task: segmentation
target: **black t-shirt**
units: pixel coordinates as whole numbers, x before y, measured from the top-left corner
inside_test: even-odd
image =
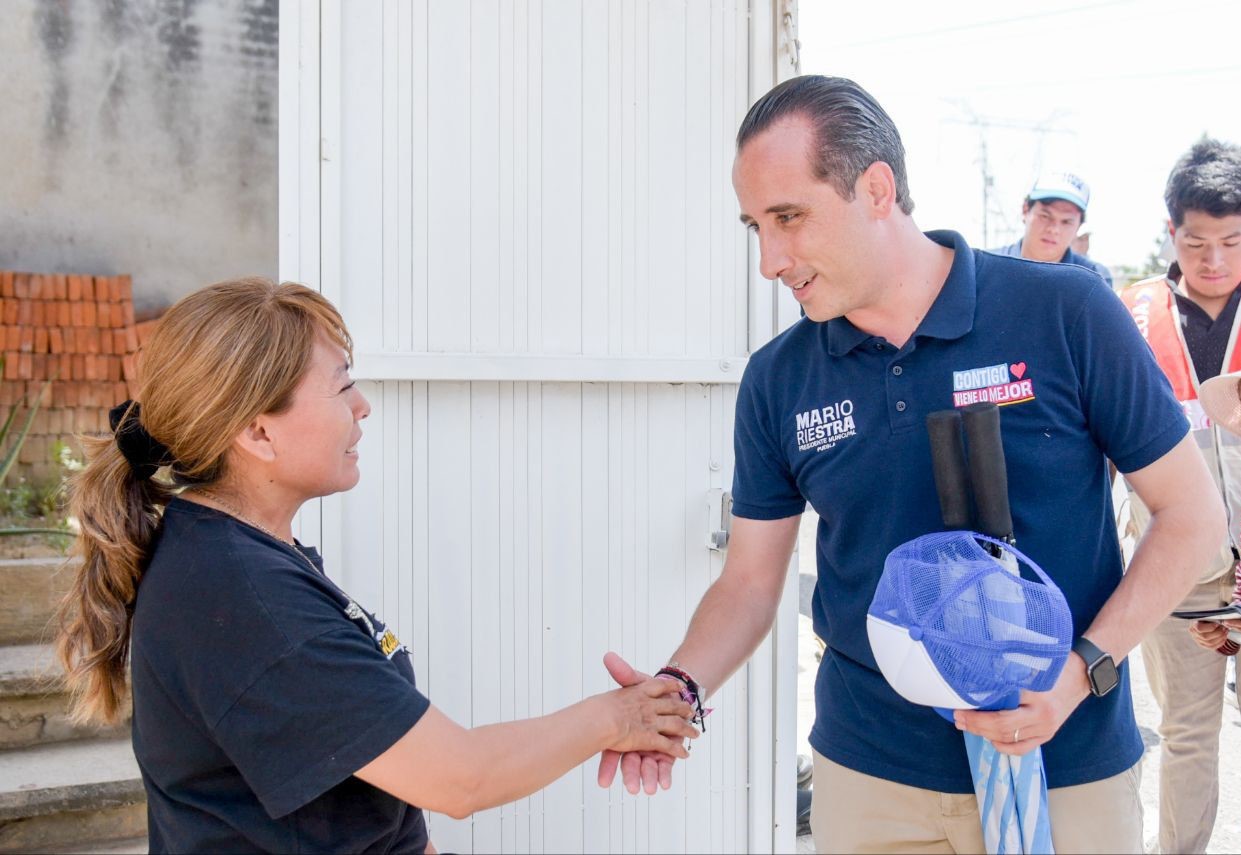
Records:
[[[1213,319],[1200,307],[1187,297],[1178,293],[1175,296],[1181,316],[1182,331],[1187,349],[1193,362],[1199,384],[1218,375],[1223,372],[1223,360],[1231,339],[1232,329],[1241,297],[1241,288],[1234,291],[1217,318]]]
[[[148,796],[149,841],[152,852],[423,852],[428,842],[422,812],[352,776],[354,772],[384,752],[418,721],[430,704],[416,689],[409,653],[386,628],[323,575],[321,559],[313,549],[304,549],[317,571],[289,546],[220,512],[179,499],[168,504],[152,558],[139,587],[132,630],[133,744]]]

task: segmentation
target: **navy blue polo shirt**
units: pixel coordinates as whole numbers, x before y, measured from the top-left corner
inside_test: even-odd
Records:
[[[1113,279],[1110,269],[1088,257],[1075,252],[1070,248],[1066,248],[1064,255],[1057,263],[1072,264],[1098,273],[1109,287],[1113,286]],[[1021,253],[1022,241],[1018,241],[1014,243],[989,250],[991,252],[1012,257],[1022,257]]]
[[[1076,634],[1086,628],[1122,578],[1122,560],[1113,518],[1107,458],[1125,473],[1147,466],[1175,447],[1188,426],[1166,380],[1119,299],[1092,273],[1070,265],[1045,264],[972,250],[957,233],[943,231],[927,236],[954,251],[953,264],[940,294],[910,340],[899,349],[839,318],[822,324],[803,319],[754,354],[743,378],[736,407],[734,514],[765,521],[800,514],[808,501],[820,516],[817,537],[818,578],[813,599],[813,626],[827,646],[816,681],[816,721],[809,740],[819,753],[849,768],[888,780],[943,792],[973,792],[962,734],[930,708],[914,705],[893,692],[878,670],[866,634],[866,614],[888,552],[905,541],[942,528],[924,420],[929,412],[985,400],[999,402],[1017,546],[1057,582],[1072,609]],[[1104,698],[1087,697],[1043,750],[1049,787],[1076,785],[1116,775],[1138,762],[1143,751],[1133,714],[1127,665],[1121,665],[1121,686]]]

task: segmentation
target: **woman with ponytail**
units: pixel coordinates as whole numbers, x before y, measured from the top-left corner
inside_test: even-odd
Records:
[[[294,540],[290,526],[304,501],[352,488],[358,479],[357,447],[370,406],[349,377],[352,342],[337,311],[319,294],[300,285],[247,278],[210,286],[183,299],[168,311],[142,352],[140,402],[126,402],[111,410],[111,436],[86,440],[88,463],[71,484],[71,510],[81,526],[75,549],[82,562],[61,610],[58,649],[80,720],[115,721],[121,714],[132,674],[134,748],[147,792],[151,852],[255,851],[432,852],[419,806],[459,817],[532,793],[603,749],[657,751],[684,758],[683,739],[697,735],[676,681],[649,680],[591,698],[542,718],[464,729],[438,712],[416,688],[409,653],[385,625],[327,578],[317,551]]]

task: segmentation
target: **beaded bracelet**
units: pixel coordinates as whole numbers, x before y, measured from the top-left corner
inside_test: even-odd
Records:
[[[677,663],[673,662],[658,671],[655,676],[659,678],[676,680],[682,684],[679,694],[682,700],[693,705],[696,714],[691,718],[691,722],[696,725],[705,733],[705,718],[712,712],[714,708],[704,708],[701,698],[706,693],[693,678],[685,671],[677,667]]]

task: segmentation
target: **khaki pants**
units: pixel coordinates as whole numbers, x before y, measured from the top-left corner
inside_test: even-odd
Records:
[[[895,783],[847,769],[815,752],[811,825],[818,853],[985,853],[977,800],[974,794],[947,794]],[[1139,763],[1124,773],[1093,783],[1049,790],[1048,796],[1053,844],[1056,853],[1131,853],[1139,855],[1143,852]]]
[[[1190,637],[1187,621],[1167,617],[1142,641],[1142,657],[1153,693],[1161,709],[1160,798],[1159,838],[1160,850],[1165,853],[1204,853],[1211,837],[1218,807],[1218,757],[1227,656],[1199,647]],[[1220,579],[1197,585],[1177,609],[1202,609],[1219,607],[1232,601],[1234,577],[1230,572]]]

